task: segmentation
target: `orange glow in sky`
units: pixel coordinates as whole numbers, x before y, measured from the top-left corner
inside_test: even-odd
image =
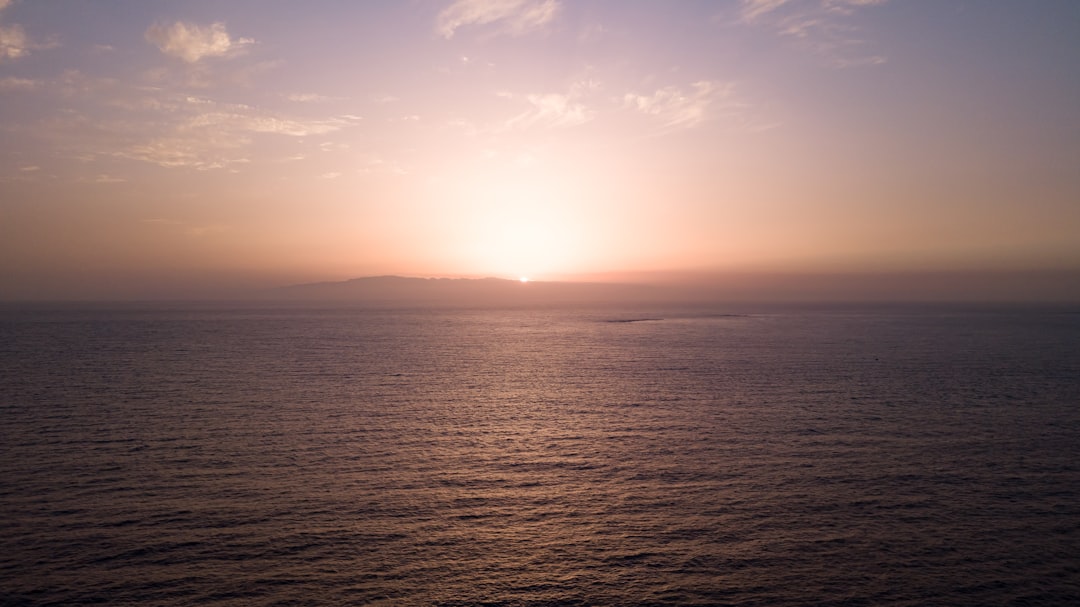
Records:
[[[196,1],[167,6],[129,0],[103,5],[0,1],[0,299],[176,295],[383,274],[550,279],[652,272],[855,272],[1080,268],[1080,117],[1079,11],[1073,3],[910,3],[899,0],[742,0],[720,3],[571,2],[567,0],[472,0],[283,4]]]

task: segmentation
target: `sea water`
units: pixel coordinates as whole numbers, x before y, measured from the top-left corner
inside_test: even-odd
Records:
[[[1067,308],[817,307],[450,309],[157,306],[18,307],[0,309],[0,605],[1066,605],[1080,602],[1080,315]]]

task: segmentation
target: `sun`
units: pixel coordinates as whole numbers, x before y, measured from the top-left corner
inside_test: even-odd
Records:
[[[586,201],[575,174],[554,167],[532,166],[525,168],[515,166],[505,167],[493,160],[480,170],[468,171],[447,181],[452,190],[445,194],[457,202],[460,218],[448,223],[446,230],[459,272],[492,276],[503,276],[523,284],[535,282],[535,277],[574,273],[584,262],[585,246],[596,238],[587,236],[587,228],[581,209]]]

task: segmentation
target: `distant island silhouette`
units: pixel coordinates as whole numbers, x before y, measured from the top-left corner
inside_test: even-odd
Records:
[[[1073,270],[1044,270],[1040,271],[966,271],[814,274],[780,273],[719,273],[686,279],[649,282],[590,282],[521,280],[497,278],[428,278],[393,275],[373,276],[340,281],[305,283],[266,289],[255,295],[258,300],[291,302],[329,302],[385,305],[514,306],[520,305],[757,302],[1021,302],[1025,301],[1064,302],[1080,301],[1080,272]]]

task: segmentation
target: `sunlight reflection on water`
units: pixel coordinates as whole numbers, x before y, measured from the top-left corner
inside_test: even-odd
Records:
[[[1080,411],[1080,323],[1074,315],[1044,312],[976,314],[881,311],[791,311],[738,315],[667,310],[264,310],[7,312],[4,321],[0,520],[0,599],[17,604],[136,602],[159,604],[494,604],[498,605],[651,604],[1062,604],[1076,597]]]

